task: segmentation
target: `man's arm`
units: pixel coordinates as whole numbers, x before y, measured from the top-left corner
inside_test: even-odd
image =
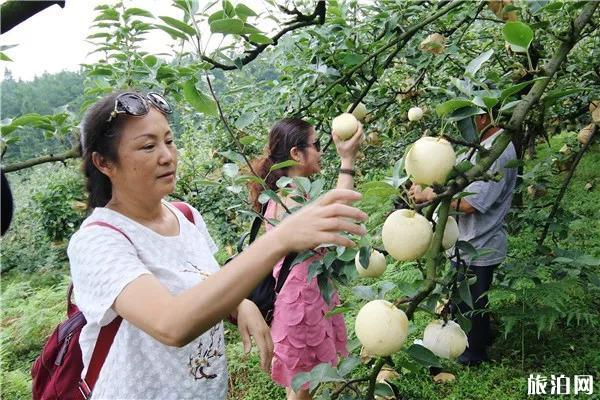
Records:
[[[409,191],[409,196],[417,203],[422,203],[431,201],[437,197],[436,193],[435,193],[431,187],[429,187],[423,190],[420,185],[413,184]],[[476,209],[464,198],[459,201],[454,199],[451,203],[451,207],[457,210],[466,214],[470,214],[476,212]]]

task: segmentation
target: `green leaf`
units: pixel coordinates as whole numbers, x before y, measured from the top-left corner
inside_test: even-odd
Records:
[[[298,392],[306,383],[310,382],[311,378],[311,373],[309,372],[303,372],[295,374],[292,380],[292,387],[295,392]]]
[[[153,67],[155,66],[158,61],[158,59],[156,56],[152,55],[148,55],[143,58],[143,62],[148,66],[152,68]]]
[[[335,292],[335,288],[333,285],[332,281],[329,276],[329,274],[320,274],[317,278],[318,285],[321,293],[322,298],[324,299],[326,303],[330,306],[332,305],[332,297]]]
[[[421,365],[428,367],[432,366],[435,367],[441,367],[438,357],[433,354],[430,350],[423,346],[418,344],[413,344],[404,351],[414,360]]]
[[[245,20],[246,18],[251,17],[257,16],[257,14],[251,9],[247,6],[243,4],[239,3],[235,8],[235,12],[237,16]]]
[[[468,280],[464,279],[466,280],[461,281],[459,285],[459,294],[461,299],[472,309],[473,309],[473,302],[471,293]]]
[[[574,261],[573,260],[572,258],[564,257],[558,257],[552,260],[553,263],[559,263],[570,264]]]
[[[233,34],[242,34],[244,31],[244,22],[239,19],[219,19],[221,20],[216,20],[210,23],[210,28],[212,33]]]
[[[388,383],[384,382],[376,382],[375,387],[374,393],[377,397],[390,398],[395,398],[395,394],[392,388]]]
[[[473,165],[470,161],[465,159],[466,160],[462,160],[461,162],[454,166],[454,169],[459,173],[465,173],[473,167]]]
[[[503,34],[506,41],[513,45],[520,47],[524,49],[528,49],[534,37],[534,33],[532,29],[526,24],[520,21],[509,21],[505,23],[503,30]]]
[[[250,124],[255,120],[257,116],[256,112],[247,112],[240,115],[240,117],[235,121],[235,125],[237,129],[242,129],[244,128]]]
[[[584,265],[592,267],[600,266],[600,259],[594,257],[590,255],[583,255],[575,259],[575,262]]]
[[[146,10],[141,8],[137,8],[133,7],[133,8],[126,9],[124,13],[123,12],[123,17],[126,21],[131,15],[140,16],[151,18],[155,18],[153,14]]]
[[[254,43],[261,45],[265,45],[272,44],[273,40],[267,36],[263,34],[259,33],[254,33],[249,36],[249,40]]]
[[[362,62],[364,58],[363,56],[359,54],[349,53],[350,54],[345,54],[342,58],[342,62],[347,65],[352,66],[357,65]]]
[[[36,126],[42,123],[48,122],[48,118],[39,114],[33,113],[29,113],[31,114],[26,114],[16,118],[12,120],[10,125],[15,126],[24,126],[31,125]]]
[[[14,61],[4,53],[2,52],[0,52],[0,61],[10,61],[8,62]]]
[[[174,18],[166,16],[160,16],[158,17],[170,26],[190,36],[190,37],[194,37],[196,36],[196,32],[194,28],[186,23],[183,22]]]
[[[338,305],[331,310],[324,314],[325,318],[329,318],[334,315],[340,314],[344,314],[354,310],[354,308],[350,306],[346,305]]]
[[[307,283],[309,283],[317,276],[321,273],[323,272],[323,267],[324,267],[323,263],[319,260],[317,260],[312,262],[309,266],[307,274]]]
[[[225,12],[222,10],[220,10],[210,15],[208,19],[209,24],[213,22],[214,21],[226,18]]]
[[[359,254],[359,261],[362,267],[366,269],[369,265],[370,257],[371,250],[370,247],[366,247],[362,246],[364,247],[360,247]]]
[[[472,118],[468,117],[457,121],[457,127],[460,131],[461,135],[466,141],[470,143],[477,143],[479,138],[476,131],[475,125]]]
[[[263,33],[259,29],[252,25],[244,22],[244,27],[242,33],[247,35],[257,33]]]
[[[337,258],[342,261],[347,262],[354,260],[357,252],[358,251],[354,248],[350,248],[338,247],[338,254]],[[342,251],[340,255],[339,250],[343,250]]]
[[[469,79],[463,80],[460,79],[452,77],[451,81],[457,89],[467,96],[471,96],[473,92],[473,89],[472,84]]]
[[[177,39],[182,39],[187,40],[187,36],[178,30],[172,28],[168,26],[159,24],[154,24],[155,28],[157,28],[169,34],[172,38]]]
[[[192,79],[183,84],[183,92],[185,100],[195,109],[199,112],[209,115],[217,115],[217,107],[215,101],[211,98],[198,91],[195,86],[195,80]]]
[[[554,90],[549,92],[544,96],[542,100],[545,107],[551,106],[551,105],[555,104],[558,99],[580,92],[589,90],[589,88],[582,87],[578,88],[563,88]]]
[[[226,15],[231,17],[235,15],[235,9],[232,3],[228,0],[223,0],[222,3],[222,7]]]
[[[347,375],[360,365],[361,365],[361,362],[359,358],[355,356],[349,356],[348,358],[342,359],[343,360],[339,363],[338,370],[339,374],[343,377]]]
[[[507,103],[500,108],[500,112],[510,111],[511,110],[517,106],[522,100],[517,100]]]
[[[296,161],[294,160],[287,160],[273,165],[270,167],[269,172],[271,172],[280,169],[292,167],[300,164]]]
[[[486,108],[490,109],[496,105],[499,101],[497,97],[495,97],[484,96],[482,99],[486,107]]]
[[[491,49],[481,54],[476,58],[470,62],[467,66],[465,70],[465,75],[469,74],[474,76],[479,70],[484,63],[491,57],[494,51],[495,50]]]
[[[353,294],[360,299],[366,300],[369,301],[377,298],[377,293],[373,287],[369,286],[356,286],[352,288],[352,290]]]
[[[439,117],[443,117],[452,112],[458,109],[469,106],[471,107],[475,106],[470,100],[462,99],[454,99],[445,102],[437,106],[436,107],[436,111]]]
[[[471,323],[470,319],[466,318],[459,310],[455,315],[456,321],[464,332],[467,333],[471,330],[472,323]]]
[[[587,276],[590,282],[591,283],[599,288],[600,288],[600,277],[596,274],[590,271],[588,271],[587,274]]]
[[[528,81],[520,83],[516,85],[511,86],[503,90],[502,91],[499,100],[501,101],[519,92],[528,86],[534,83],[535,80],[530,80],[532,81]]]
[[[456,242],[456,247],[462,252],[472,257],[477,255],[477,251],[472,244],[466,241],[465,241],[460,240]],[[470,193],[468,194],[472,194],[474,193]],[[467,196],[463,196],[461,197],[465,197]]]
[[[236,152],[230,150],[226,150],[228,151],[219,152],[219,154],[228,159],[235,162],[243,163],[245,162],[244,157],[240,154]]]
[[[103,9],[99,16],[98,16],[93,20],[96,21],[119,21],[119,15],[120,15],[118,11],[112,8],[105,8],[107,9]]]
[[[245,136],[240,139],[240,143],[245,146],[247,146],[257,141],[257,138],[253,136]]]
[[[378,284],[378,292],[377,297],[380,299],[384,299],[386,294],[390,291],[396,288],[397,286],[395,283],[387,281],[379,281]]]
[[[2,52],[18,46],[18,44],[14,44],[10,45],[0,45],[0,52]]]
[[[320,383],[329,382],[344,381],[343,377],[340,376],[337,370],[328,363],[321,363],[313,368],[310,374],[311,375],[310,382],[310,390],[313,391]]]
[[[288,186],[289,184],[293,182],[293,179],[289,177],[285,176],[280,177],[276,183],[276,186],[279,188],[283,188]]]
[[[239,168],[237,164],[233,163],[225,163],[222,168],[225,175],[230,178],[233,178],[238,175],[239,172]]]
[[[464,120],[462,119],[468,118],[475,115],[483,114],[486,112],[479,107],[467,106],[469,107],[464,107],[454,111],[448,116],[448,120],[452,122],[457,121]]]

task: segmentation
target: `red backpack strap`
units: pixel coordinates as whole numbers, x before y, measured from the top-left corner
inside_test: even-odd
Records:
[[[101,328],[95,345],[92,354],[85,378],[79,382],[79,388],[85,400],[89,398],[97,380],[101,369],[105,361],[113,342],[122,321],[122,317],[118,316],[107,325]],[[108,223],[100,221],[94,221],[84,226],[84,228],[95,225],[100,226],[115,230],[121,234],[133,245],[131,239],[120,229]],[[72,308],[71,295],[74,285],[70,284],[68,294],[68,306]]]
[[[188,204],[184,202],[171,202],[170,204],[177,208],[186,218],[189,221],[193,224],[195,224],[195,221],[191,206]]]
[[[85,399],[89,398],[97,380],[102,367],[106,359],[118,330],[122,321],[122,317],[117,317],[107,325],[101,328],[98,338],[93,350],[89,366],[88,367],[85,378],[79,382],[79,388]]]

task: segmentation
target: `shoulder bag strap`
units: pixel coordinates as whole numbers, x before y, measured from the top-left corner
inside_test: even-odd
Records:
[[[195,221],[191,206],[187,203],[178,201],[179,202],[171,202],[170,204],[177,208],[186,218],[189,221],[193,224],[195,224]]]
[[[85,400],[89,398],[97,380],[102,367],[105,361],[118,330],[122,321],[122,317],[118,316],[107,325],[101,328],[95,345],[92,354],[85,378],[79,382],[79,388]],[[102,221],[95,221],[84,226],[83,228],[96,225],[111,229],[120,233],[133,245],[131,239],[120,229],[112,225]],[[68,291],[68,304],[72,307],[71,294],[73,290],[72,282]]]

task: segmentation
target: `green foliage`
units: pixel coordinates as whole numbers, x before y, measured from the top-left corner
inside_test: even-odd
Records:
[[[68,280],[64,275],[47,274],[37,279],[30,279],[27,275],[17,274],[8,277],[3,275],[2,288],[3,306],[0,315],[2,330],[0,334],[0,354],[2,365],[1,383],[4,398],[24,399],[30,397],[30,380],[29,371],[34,360],[38,356],[45,341],[56,325],[66,318],[66,291]]]
[[[2,135],[3,162],[21,161],[44,154],[62,152],[71,147],[73,124],[71,112],[77,111],[82,101],[83,87],[83,76],[78,73],[65,71],[55,74],[45,74],[30,81],[15,81],[7,69],[4,79],[0,84],[2,117],[3,126],[9,121],[23,118],[27,115],[37,114],[46,119],[47,124],[35,124],[23,123],[18,130],[8,136],[3,128]],[[7,149],[3,148],[8,145]]]
[[[369,242],[359,243],[362,250],[378,246],[380,226],[393,207],[407,202],[401,158],[409,144],[421,135],[445,133],[472,143],[476,136],[469,117],[499,107],[494,122],[505,124],[526,93],[545,72],[540,67],[560,46],[583,2],[515,2],[522,22],[496,23],[485,3],[465,2],[418,30],[410,29],[447,5],[428,2],[382,1],[376,5],[329,1],[324,23],[291,31],[273,41],[272,34],[255,29],[260,15],[242,3],[175,0],[180,17],[155,16],[141,8],[127,8],[123,3],[99,6],[91,37],[103,59],[85,67],[85,101],[77,100],[66,110],[53,110],[76,96],[47,108],[34,106],[32,100],[46,101],[49,88],[24,96],[25,89],[9,79],[2,83],[3,111],[20,104],[19,112],[5,114],[18,121],[12,127],[22,140],[10,144],[6,159],[20,159],[67,145],[69,129],[77,125],[79,116],[68,112],[81,103],[81,111],[109,90],[128,88],[163,91],[176,110],[171,120],[180,152],[176,197],[187,200],[201,211],[213,236],[221,244],[220,261],[230,254],[228,246],[235,242],[250,221],[245,185],[252,180],[242,153],[251,159],[260,154],[272,122],[288,115],[299,115],[314,123],[318,134],[328,137],[330,119],[361,99],[371,112],[364,132],[378,132],[380,140],[365,147],[356,183],[365,196],[359,206],[369,213]],[[522,168],[523,189],[530,184],[546,185],[547,194],[518,204],[510,218],[511,253],[491,294],[492,308],[508,337],[495,347],[500,362],[474,372],[442,360],[442,366],[461,375],[454,385],[436,386],[408,352],[393,354],[392,361],[402,377],[392,383],[405,398],[523,398],[526,372],[538,372],[541,365],[555,372],[575,374],[592,370],[598,359],[598,339],[581,328],[598,326],[597,284],[600,231],[598,211],[597,151],[587,154],[551,228],[545,249],[536,249],[539,226],[548,219],[550,204],[558,192],[564,168],[573,158],[557,151],[561,146],[551,141],[552,149],[543,150]],[[83,201],[82,188],[72,173],[63,171],[35,183],[37,219],[19,209],[11,233],[3,239],[2,270],[60,266],[65,251],[52,249],[49,241],[66,239],[84,216],[71,208],[74,201]],[[548,86],[546,95],[526,119],[523,134],[514,136],[518,149],[534,148],[538,139],[567,123],[588,123],[587,104],[600,94],[596,74],[589,61],[600,58],[597,36],[588,30]],[[10,281],[2,298],[10,305],[2,315],[3,337],[3,391],[18,399],[27,387],[26,373],[43,331],[54,324],[53,316],[45,315],[37,326],[30,316],[37,307],[59,317],[64,286],[27,284],[28,275],[22,286]],[[348,327],[353,326],[354,315],[364,295],[406,300],[418,293],[425,280],[422,263],[392,263],[378,285],[358,285],[363,289],[340,287]],[[233,399],[283,398],[283,390],[275,386],[266,374],[258,371],[258,355],[242,356],[237,336],[228,332]],[[434,292],[421,305],[412,324],[408,343],[420,337],[437,301],[448,294],[453,271],[445,269]],[[170,35],[172,55],[153,55],[141,50],[145,35],[154,30]],[[336,155],[328,150],[322,160],[324,182],[317,191],[332,187],[339,163]],[[441,56],[419,50],[419,43],[431,32],[443,33],[447,40]],[[283,29],[295,13],[311,14],[311,5],[298,2],[298,9],[285,16],[269,4],[269,17]],[[340,260],[350,269],[354,252],[341,249],[311,271],[330,269]],[[427,109],[425,120],[407,124],[406,111],[415,104]],[[199,26],[208,26],[223,43],[215,48],[202,41]],[[366,376],[370,367],[363,364],[342,374],[338,365],[335,373],[344,378]],[[210,79],[224,115],[220,120],[205,79]],[[316,390],[323,399],[340,386],[329,382]],[[243,59],[261,46],[267,49],[250,64],[243,65]],[[332,368],[322,367],[320,376],[336,382]],[[51,137],[47,142],[34,129],[38,121]],[[577,340],[583,348],[566,349],[564,343]],[[334,290],[327,280],[321,279],[324,294]],[[573,135],[565,139],[574,150],[578,146]],[[505,39],[517,50],[516,54],[504,48]],[[521,356],[521,369],[514,367],[517,353]],[[271,191],[260,198],[265,201],[277,195]],[[410,352],[425,360],[418,347]],[[224,72],[219,63],[237,69]],[[29,99],[10,104],[9,99]],[[521,338],[521,350],[513,343]],[[32,336],[19,345],[20,337]],[[485,17],[473,23],[473,16]],[[592,190],[582,189],[592,182]]]
[[[43,187],[32,196],[39,217],[42,225],[48,236],[52,241],[61,241],[70,237],[79,227],[85,216],[84,210],[86,209],[84,187],[81,176],[71,169],[60,168],[55,172],[51,173],[48,177],[49,179]]]

